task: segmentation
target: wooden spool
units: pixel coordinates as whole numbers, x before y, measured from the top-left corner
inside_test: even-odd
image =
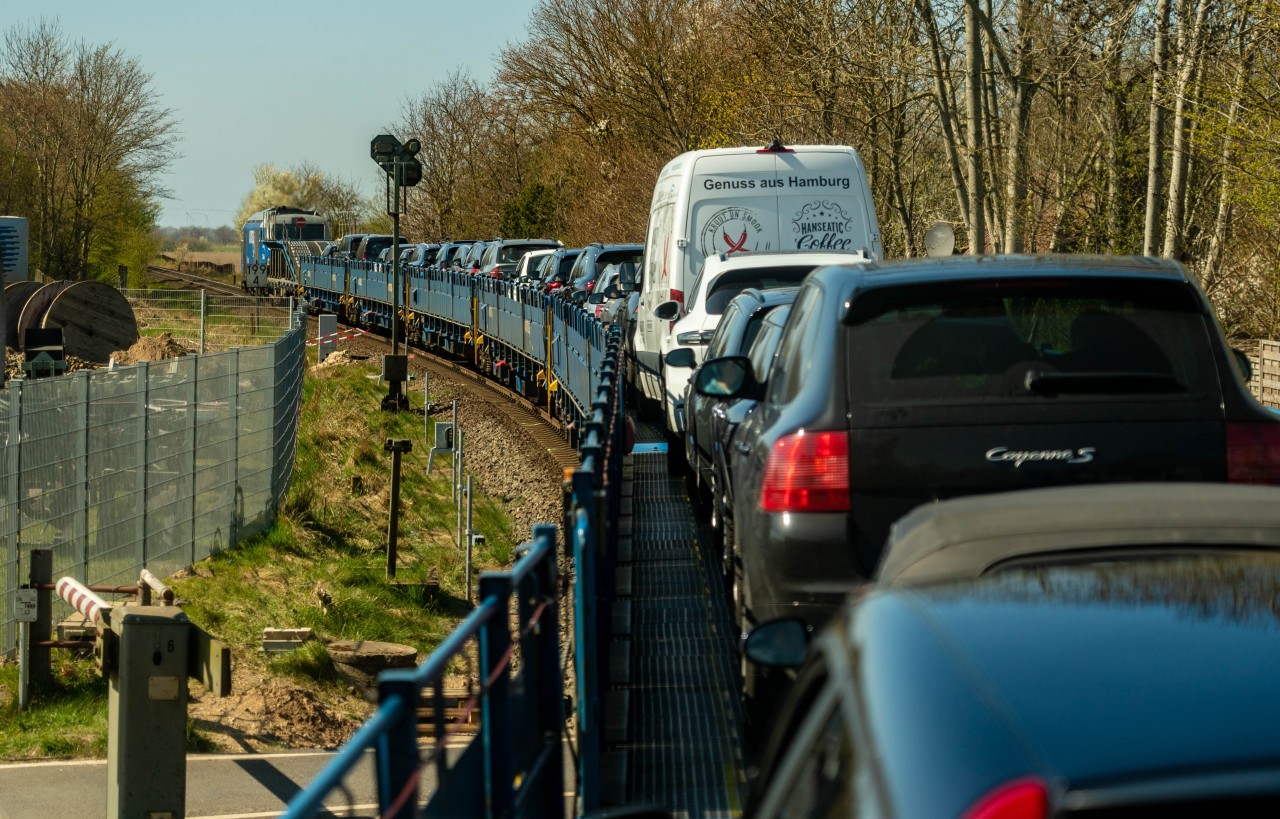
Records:
[[[5,308],[5,337],[4,342],[7,347],[16,350],[20,349],[18,327],[21,314],[30,297],[43,286],[40,282],[30,281],[18,281],[7,284],[4,288]]]
[[[19,344],[24,344],[25,333],[29,329],[42,327],[42,321],[49,306],[59,294],[71,286],[72,282],[56,281],[39,286],[28,298],[19,315],[19,319],[15,326]]]
[[[44,314],[40,326],[47,329],[62,328],[65,354],[98,363],[108,363],[112,353],[129,349],[138,341],[139,335],[136,318],[129,302],[117,288],[96,280],[72,283],[55,295]]]

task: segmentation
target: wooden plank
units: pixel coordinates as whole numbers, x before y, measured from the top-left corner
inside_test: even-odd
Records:
[[[62,328],[65,354],[100,363],[107,363],[112,353],[129,349],[139,338],[136,318],[131,306],[118,289],[99,281],[76,282],[55,297],[44,316],[41,326],[47,328]]]

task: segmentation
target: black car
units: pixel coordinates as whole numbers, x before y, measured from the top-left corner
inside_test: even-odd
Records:
[[[952,497],[1041,486],[1127,481],[1280,482],[1280,421],[1251,397],[1200,287],[1175,263],[1148,258],[1056,256],[946,258],[818,269],[807,279],[795,301],[767,387],[760,385],[748,359],[731,357],[704,364],[696,385],[705,395],[760,398],[760,406],[743,423],[732,451],[733,515],[743,570],[744,623],[795,614],[821,623],[852,584],[874,576],[891,523],[921,503]]]
[[[724,511],[731,507],[731,497],[727,492],[724,448],[732,446],[737,425],[756,402],[745,398],[724,400],[700,394],[691,390],[684,403],[686,457],[695,486],[694,499],[706,504],[710,522],[718,538],[723,534]],[[734,297],[727,305],[707,344],[706,360],[732,355],[747,355],[753,362],[757,379],[762,383],[767,380],[767,370],[777,346],[782,327],[798,289],[792,287],[767,290],[749,288]],[[685,350],[681,360],[692,361],[692,350]],[[681,352],[683,348],[676,348],[668,357]],[[757,342],[763,336],[763,343],[758,349]]]
[[[562,289],[570,281],[569,276],[579,255],[583,252],[581,248],[560,248],[542,259],[537,276],[542,283],[542,287],[548,291],[556,291]]]
[[[577,257],[565,283],[568,290],[574,293],[590,290],[598,276],[607,266],[615,264],[623,266],[626,270],[619,276],[625,280],[633,280],[642,266],[644,245],[640,244],[609,244],[592,243],[582,249],[581,254]]]
[[[395,238],[391,235],[365,235],[359,241],[352,258],[365,261],[378,261],[383,250],[391,249]],[[399,243],[402,248],[411,243],[405,238],[400,236]]]
[[[433,265],[440,270],[448,270],[456,268],[460,263],[475,240],[453,240],[442,243],[437,251]]]
[[[792,667],[808,656],[775,723],[745,815],[749,816],[942,817],[1280,816],[1280,698],[1275,697],[1280,626],[1280,509],[1274,488],[1198,484],[1128,485],[1043,489],[924,506],[901,524],[903,542],[889,548],[886,565],[900,546],[910,546],[914,565],[947,556],[914,582],[900,576],[855,594],[806,650],[806,626],[798,619],[774,621],[752,632],[745,649],[752,658]]]

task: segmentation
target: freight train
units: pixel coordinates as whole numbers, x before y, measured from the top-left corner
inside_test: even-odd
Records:
[[[409,344],[462,358],[490,377],[509,386],[559,419],[575,445],[600,384],[602,355],[611,338],[621,339],[617,328],[600,322],[576,303],[526,284],[413,264],[401,268],[399,299],[393,299],[392,264],[312,255],[297,258],[297,280],[270,282],[275,294],[301,297],[314,312],[329,312],[350,325],[389,336],[393,320]]]

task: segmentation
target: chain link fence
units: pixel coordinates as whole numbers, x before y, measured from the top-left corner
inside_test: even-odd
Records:
[[[250,299],[211,297],[203,302],[200,293],[150,294],[133,302],[144,335],[161,327],[197,350],[203,326],[207,354],[12,383],[0,393],[0,657],[13,654],[17,643],[16,588],[27,580],[25,553],[32,548],[53,549],[54,576],[71,576],[83,582],[119,585],[135,582],[143,566],[162,578],[269,527],[292,476],[305,358],[305,317]],[[220,325],[212,316],[235,317]]]
[[[167,333],[194,352],[214,352],[239,347],[262,345],[274,341],[289,327],[290,300],[215,294],[191,290],[155,290],[127,289],[121,291],[132,305],[140,333],[144,337]]]

